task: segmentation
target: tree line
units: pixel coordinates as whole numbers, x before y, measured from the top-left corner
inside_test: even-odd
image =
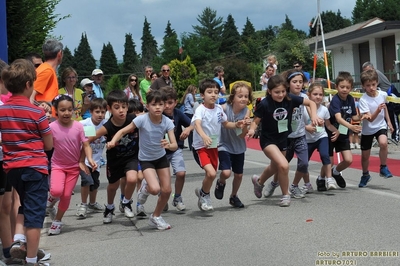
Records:
[[[151,32],[151,24],[144,18],[141,42],[140,55],[136,51],[136,44],[130,32],[125,34],[124,52],[122,62],[118,63],[113,47],[110,42],[104,43],[99,61],[94,58],[85,32],[83,32],[78,46],[72,50],[65,46],[63,62],[59,69],[60,73],[66,66],[73,66],[81,77],[89,77],[93,68],[100,67],[106,75],[107,90],[124,87],[129,74],[135,73],[143,77],[143,67],[150,64],[157,71],[164,64],[170,64],[172,77],[175,81],[175,85],[180,94],[184,91],[189,84],[196,84],[205,77],[212,77],[214,65],[222,65],[226,68],[225,79],[227,84],[237,80],[248,80],[257,88],[260,75],[263,71],[263,59],[270,54],[275,54],[279,61],[278,70],[283,71],[292,67],[292,63],[298,60],[303,62],[306,70],[312,70],[312,54],[308,47],[304,45],[304,39],[315,36],[315,30],[311,26],[314,18],[310,18],[310,27],[307,33],[294,27],[290,18],[286,15],[282,24],[278,26],[270,25],[257,31],[248,17],[240,33],[232,15],[228,15],[226,19],[218,15],[216,10],[206,7],[197,17],[198,25],[192,26],[194,31],[181,33],[180,38],[168,20],[162,42],[159,46]],[[29,52],[41,50],[41,46],[60,20],[68,19],[69,15],[62,17],[58,14],[54,14],[55,7],[62,0],[22,0],[18,1],[6,0],[7,12],[9,55],[9,61],[22,57]],[[342,17],[341,12],[325,11],[321,13],[325,33],[343,28],[351,25],[377,16],[385,20],[399,20],[399,8],[400,0],[357,0],[352,13],[352,20]],[[323,62],[319,62],[317,76],[325,78],[325,70]]]

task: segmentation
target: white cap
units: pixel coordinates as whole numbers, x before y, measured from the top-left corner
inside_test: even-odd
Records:
[[[89,84],[91,84],[95,81],[88,79],[90,78],[84,78],[80,83],[80,84],[82,88],[86,85]]]
[[[95,69],[92,71],[92,75],[101,75],[99,74],[103,75],[103,71],[100,69]]]

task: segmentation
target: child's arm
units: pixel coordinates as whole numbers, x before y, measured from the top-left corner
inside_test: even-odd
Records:
[[[250,110],[247,110],[244,120],[244,126],[242,128],[242,133],[237,137],[245,138],[246,134],[247,135],[249,128],[249,127],[251,124],[250,114]]]
[[[361,126],[357,125],[353,125],[348,122],[342,118],[341,113],[336,113],[335,116],[337,122],[342,125],[346,127],[355,133],[359,134],[361,130]]]
[[[244,119],[239,121],[233,122],[227,122],[229,121],[222,122],[222,124],[225,128],[230,129],[242,128],[245,123]]]
[[[106,135],[107,135],[108,131],[107,130],[103,125],[101,128],[96,131],[96,135],[97,136],[89,137],[88,138],[89,143],[91,143],[103,136]]]
[[[190,133],[194,128],[193,124],[192,126],[191,124],[190,126],[185,128],[181,134],[180,136],[180,140],[184,140],[188,137]]]
[[[385,118],[387,118],[386,115],[387,110],[386,107],[387,107],[385,103],[381,103],[375,111],[375,112],[371,114],[369,119],[368,120],[368,121],[373,122],[377,117],[382,110],[386,110],[384,111],[385,113]]]
[[[325,121],[325,125],[328,130],[332,132],[331,142],[332,140],[332,142],[336,141],[340,134],[339,130],[334,127],[331,123],[329,119],[326,119]]]
[[[44,148],[45,151],[49,151],[53,149],[53,136],[50,132],[50,134],[45,135],[41,138],[43,138]]]
[[[203,129],[201,123],[203,122],[199,119],[198,119],[194,121],[194,125],[196,132],[200,135],[203,140],[204,145],[207,147],[211,145],[212,143],[212,141],[210,137],[206,135]]]
[[[97,169],[97,165],[94,161],[92,157],[92,149],[91,149],[89,141],[85,141],[81,144],[83,144],[82,149],[83,149],[86,156],[90,165],[91,165],[93,171]]]
[[[317,116],[317,108],[315,102],[312,101],[306,98],[303,98],[303,104],[304,106],[308,106],[310,110],[309,109],[309,114],[312,126],[313,125],[323,125],[323,120]]]
[[[85,152],[83,148],[84,147],[82,147],[80,155],[79,164],[80,169],[86,173],[88,175],[90,174],[89,170],[85,163],[85,159],[86,157]]]
[[[254,116],[254,118],[252,122],[251,123],[250,128],[247,133],[248,138],[252,138],[254,136],[255,132],[255,131],[257,128],[257,127],[261,120],[261,118]]]
[[[131,123],[125,127],[119,130],[114,136],[106,145],[107,149],[110,149],[115,147],[116,146],[116,142],[118,142],[122,137],[130,132],[132,132],[136,127],[136,126],[133,122]]]
[[[390,131],[392,134],[394,131],[394,129],[391,123],[390,117],[389,116],[388,109],[386,108],[384,109],[385,111],[385,118]],[[384,105],[387,107],[386,104]]]
[[[171,151],[176,151],[178,148],[177,142],[175,138],[174,129],[170,129],[172,130],[169,130],[167,134],[168,134],[169,141],[169,143],[167,139],[162,139],[161,142],[161,146],[165,149],[169,149]]]

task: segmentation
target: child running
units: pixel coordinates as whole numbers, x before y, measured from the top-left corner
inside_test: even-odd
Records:
[[[387,93],[377,89],[378,79],[378,73],[374,70],[368,70],[361,73],[361,81],[365,94],[360,98],[359,105],[360,114],[363,121],[361,135],[361,153],[362,175],[359,185],[360,188],[368,186],[366,185],[371,179],[368,168],[369,166],[369,161],[373,139],[375,137],[379,144],[380,172],[380,177],[389,178],[393,176],[389,170],[386,164],[388,153],[387,128],[389,128],[392,134],[394,130],[390,120],[388,111],[386,107],[387,99]]]
[[[205,171],[205,175],[201,188],[196,188],[195,193],[198,198],[198,206],[201,211],[212,211],[213,209],[210,196],[210,192],[213,182],[216,177],[218,162],[218,144],[221,131],[221,125],[229,129],[234,130],[243,126],[243,120],[234,122],[228,122],[227,117],[223,110],[221,105],[216,104],[220,89],[219,85],[215,80],[205,79],[200,85],[200,94],[204,101],[196,110],[191,122],[195,127],[193,138],[193,143],[194,155],[197,162]]]
[[[340,134],[336,140],[337,141],[332,141],[332,135],[331,131],[328,131],[328,136],[330,140],[329,145],[329,154],[331,158],[332,171],[332,175],[336,181],[337,185],[341,188],[346,188],[346,182],[341,174],[341,172],[350,166],[352,162],[352,153],[350,148],[349,131],[350,130],[357,134],[361,131],[361,126],[351,124],[351,120],[355,121],[359,121],[360,119],[356,111],[354,98],[349,94],[353,87],[353,79],[349,72],[340,72],[336,79],[336,88],[338,92],[332,99],[328,109],[330,113],[330,121],[333,126],[338,129]],[[336,152],[340,152],[343,158],[343,160],[334,167],[333,152],[334,148]]]
[[[226,180],[230,177],[232,169],[234,176],[232,183],[232,191],[229,198],[229,204],[236,208],[244,208],[244,205],[237,195],[239,189],[242,181],[245,156],[246,146],[245,137],[247,134],[247,125],[243,129],[231,130],[232,129],[221,128],[220,142],[218,147],[219,169],[221,171],[220,176],[216,183],[214,194],[216,198],[220,200],[223,199]],[[226,105],[223,105],[222,107],[227,117],[227,121],[234,122],[241,120],[245,120],[249,126],[250,122],[250,111],[247,107],[247,104],[252,102],[252,90],[250,86],[243,82],[236,82],[232,88]]]
[[[290,205],[289,184],[289,179],[288,175],[289,169],[289,164],[285,156],[287,147],[287,138],[292,130],[291,123],[293,111],[301,105],[309,106],[311,111],[311,118],[312,124],[317,125],[318,121],[316,113],[316,107],[315,103],[305,98],[298,96],[287,94],[287,80],[279,74],[269,78],[268,85],[267,95],[259,104],[254,114],[254,118],[247,136],[252,137],[259,123],[262,122],[262,129],[260,139],[260,144],[264,153],[271,161],[270,165],[264,169],[263,173],[259,176],[255,175],[251,178],[254,186],[254,192],[257,198],[261,198],[264,185],[267,179],[276,173],[282,192],[282,197],[280,203],[280,207],[285,207]]]
[[[81,182],[81,203],[78,208],[76,214],[81,219],[85,218],[88,210],[95,212],[103,212],[104,210],[103,206],[96,202],[98,188],[101,184],[99,179],[100,175],[99,169],[92,170],[90,165],[87,159],[85,159],[85,163],[86,167],[90,167],[86,171],[80,170]],[[106,121],[104,119],[107,106],[107,102],[102,97],[91,100],[89,109],[90,113],[90,117],[79,122],[84,126],[89,135],[94,133],[103,126]],[[89,144],[92,149],[93,159],[99,167],[100,166],[103,152],[106,140],[104,136]],[[89,205],[88,202],[88,196],[89,198]]]
[[[155,195],[159,195],[156,207],[149,219],[149,225],[160,230],[170,229],[171,227],[161,216],[162,211],[168,201],[171,191],[171,179],[168,160],[165,149],[175,151],[178,147],[174,133],[174,125],[172,121],[162,114],[165,107],[166,95],[160,90],[150,90],[146,96],[148,113],[137,117],[129,124],[117,132],[111,140],[107,144],[108,149],[114,148],[116,144],[125,134],[139,128],[139,133],[141,140],[139,144],[139,160],[147,185],[141,187],[138,197],[139,204],[144,204],[149,194]],[[168,140],[164,138],[166,133],[168,134]]]
[[[331,131],[332,136],[330,140],[334,143],[339,135],[339,131],[329,122],[330,115],[327,107],[325,107],[322,103],[324,95],[322,84],[318,83],[312,83],[308,89],[308,95],[310,100],[316,103],[317,109],[317,116],[324,121],[324,126],[317,126],[310,124],[310,118],[307,112],[304,113],[304,120],[306,124],[306,139],[308,147],[308,161],[316,149],[319,151],[320,157],[322,163],[321,172],[316,181],[317,189],[319,191],[324,191],[334,189],[336,189],[336,183],[331,173],[331,164],[329,156],[329,142],[328,135],[325,129],[326,128]],[[303,191],[310,193],[309,188],[311,185],[309,182],[309,175],[307,172],[307,176],[304,176],[305,183]]]
[[[123,190],[122,209],[126,218],[133,218],[134,214],[132,210],[131,201],[132,196],[136,187],[138,167],[138,149],[139,135],[137,130],[132,130],[127,132],[122,136],[120,136],[121,141],[113,147],[108,149],[106,153],[107,159],[107,177],[108,181],[107,192],[107,204],[103,214],[103,223],[106,224],[112,223],[115,208],[114,203],[115,196],[120,184],[120,179],[125,179],[125,186]],[[103,136],[108,140],[113,138],[118,131],[131,123],[136,116],[132,114],[127,115],[128,105],[128,97],[122,90],[112,90],[107,96],[107,108],[111,115],[110,119],[96,132],[96,136],[90,139],[91,142]]]
[[[76,121],[72,120],[74,105],[73,99],[67,95],[58,95],[52,102],[56,112],[57,120],[49,125],[53,134],[54,152],[52,156],[50,186],[50,198],[60,198],[57,213],[48,232],[49,235],[57,235],[61,233],[61,229],[63,225],[62,219],[69,206],[73,189],[75,188],[79,175],[80,167],[85,170],[84,162],[80,162],[81,152],[81,146],[93,171],[97,169],[97,164],[93,161],[91,148],[89,142],[84,133],[83,125]],[[50,202],[56,202],[54,200]]]

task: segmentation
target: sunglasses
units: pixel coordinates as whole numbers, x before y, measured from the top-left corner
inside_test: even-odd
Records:
[[[130,79],[130,82],[135,81],[136,83],[137,79]]]
[[[34,64],[34,67],[37,68],[42,64],[40,63],[36,64]]]
[[[169,72],[171,70],[169,69],[162,69],[163,72]]]
[[[300,65],[295,65],[292,67],[296,68],[300,67]]]

